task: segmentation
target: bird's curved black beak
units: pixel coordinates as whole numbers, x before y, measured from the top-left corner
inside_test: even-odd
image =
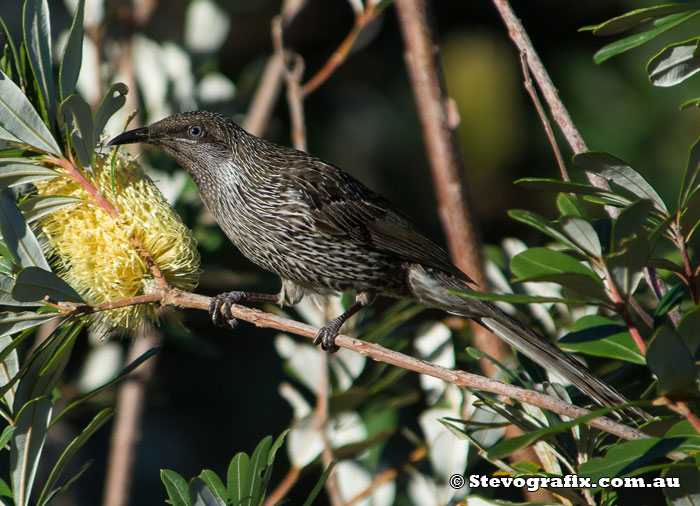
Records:
[[[152,137],[150,136],[148,127],[140,127],[142,128],[133,129],[125,132],[115,137],[108,142],[107,146],[111,146],[136,143],[146,143],[152,140]]]

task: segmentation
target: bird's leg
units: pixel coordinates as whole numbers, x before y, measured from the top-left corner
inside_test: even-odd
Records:
[[[337,336],[341,327],[351,316],[355,314],[365,306],[364,302],[357,301],[352,305],[342,314],[329,322],[319,330],[314,340],[314,345],[321,345],[321,347],[324,351],[335,352],[339,350],[339,348],[335,343],[335,339]]]
[[[212,298],[209,309],[210,316],[214,325],[231,329],[235,329],[238,324],[238,320],[232,316],[230,310],[232,305],[244,302],[272,303],[277,304],[279,301],[279,294],[271,294],[240,291],[232,291],[219,294]]]

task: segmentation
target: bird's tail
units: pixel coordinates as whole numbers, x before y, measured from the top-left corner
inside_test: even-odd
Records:
[[[453,314],[473,319],[498,336],[510,345],[546,369],[553,371],[570,382],[601,404],[610,406],[628,403],[627,399],[614,388],[597,377],[581,363],[563,351],[551,342],[501,310],[495,305],[487,301],[466,298],[450,293],[450,290],[465,291],[471,290],[452,275],[415,264],[409,268],[408,282],[414,298],[426,306],[438,308]],[[638,415],[646,419],[650,416],[641,410],[631,408]]]

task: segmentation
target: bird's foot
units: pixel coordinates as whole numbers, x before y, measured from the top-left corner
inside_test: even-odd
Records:
[[[212,298],[209,309],[209,313],[215,326],[221,327],[233,330],[238,326],[238,321],[231,313],[231,306],[247,299],[247,293],[242,291],[233,291],[220,294]]]
[[[321,328],[319,330],[314,340],[314,345],[320,345],[322,350],[332,353],[337,352],[340,348],[335,344],[335,340],[343,323],[336,318]]]

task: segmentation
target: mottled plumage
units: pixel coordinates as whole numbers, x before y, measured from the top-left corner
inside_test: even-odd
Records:
[[[488,302],[469,299],[452,294],[450,290],[469,290],[470,279],[454,265],[445,251],[425,236],[412,221],[387,200],[335,166],[295,149],[279,146],[249,134],[227,118],[214,113],[200,111],[177,114],[143,128],[126,132],[112,140],[110,144],[145,142],[159,146],[179,163],[193,178],[205,204],[229,238],[248,259],[283,278],[282,289],[278,296],[233,292],[218,296],[211,308],[214,321],[220,323],[234,320],[228,311],[232,303],[244,300],[295,304],[307,292],[349,291],[357,293],[356,303],[343,315],[333,320],[320,331],[316,341],[326,349],[334,349],[334,339],[345,320],[379,295],[412,298],[430,307],[436,307],[457,315],[473,318],[535,361],[566,378],[600,402],[607,404],[624,403],[626,399],[553,344]]]

